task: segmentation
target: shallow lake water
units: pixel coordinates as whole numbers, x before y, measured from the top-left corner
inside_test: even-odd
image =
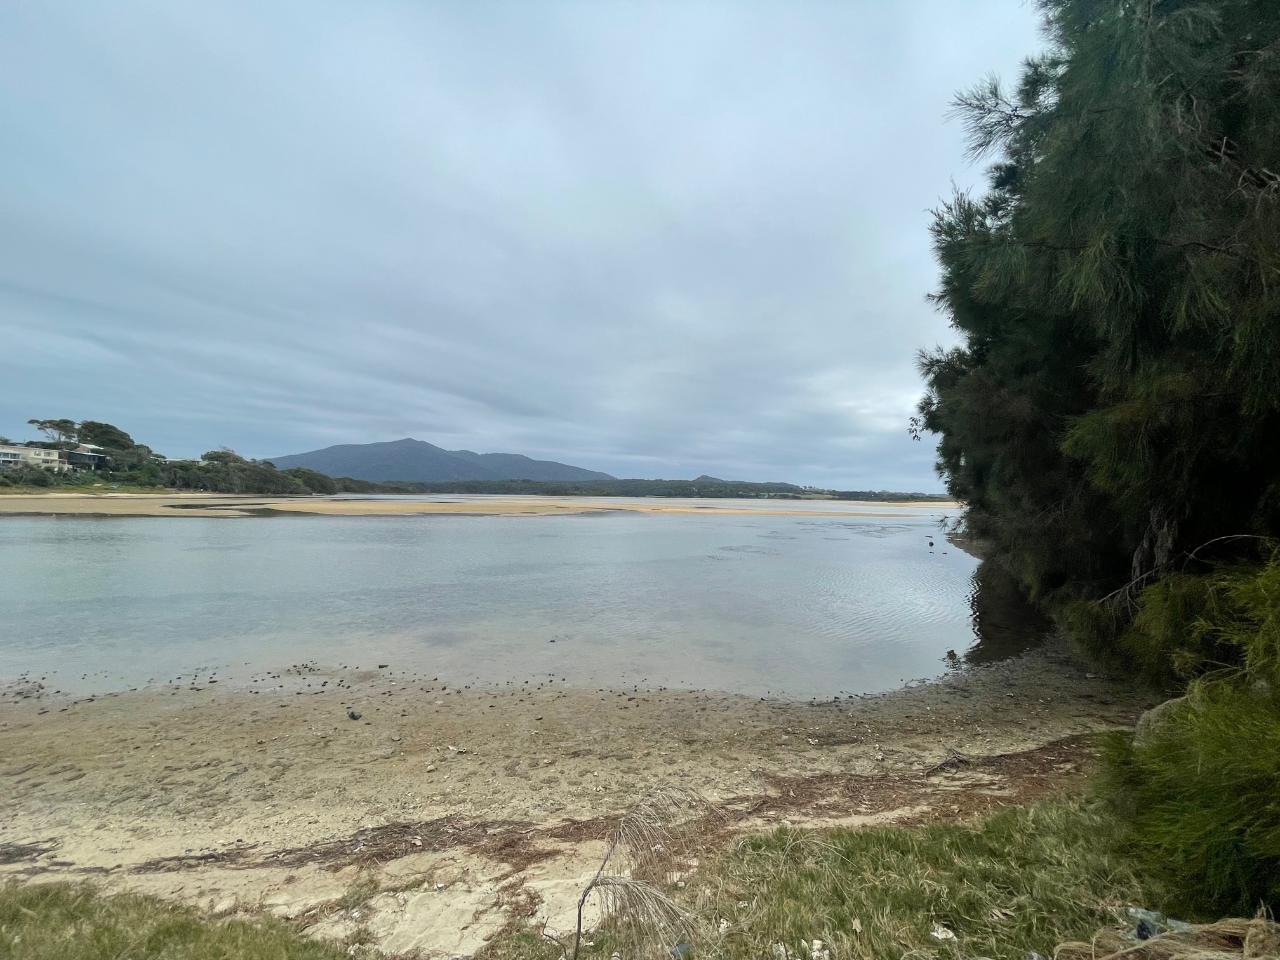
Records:
[[[385,664],[453,682],[500,683],[542,676],[578,686],[700,688],[784,697],[826,697],[891,689],[1007,645],[979,635],[984,617],[975,617],[974,576],[978,561],[941,538],[936,508],[828,504],[819,516],[610,513],[561,516],[458,516],[211,518],[0,518],[0,679],[47,677],[50,688],[74,691],[121,689],[217,670],[224,683],[301,662],[369,669]]]

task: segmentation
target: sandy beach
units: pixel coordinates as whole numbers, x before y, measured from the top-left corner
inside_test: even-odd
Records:
[[[568,927],[574,901],[613,818],[657,783],[697,789],[718,808],[726,832],[793,824],[846,824],[964,818],[991,807],[1072,788],[1089,765],[1097,732],[1130,725],[1147,703],[1127,685],[1087,674],[1058,650],[1042,651],[888,694],[818,703],[770,701],[704,692],[568,689],[547,680],[460,691],[395,669],[326,672],[306,665],[231,687],[215,678],[69,701],[32,678],[11,684],[0,694],[0,875],[37,879],[90,878],[108,888],[142,890],[187,901],[219,914],[263,910],[287,917],[316,936],[339,937],[364,924],[388,952],[422,949],[469,955],[512,918],[546,918],[552,930]]]
[[[901,515],[884,508],[914,508],[923,512],[956,511],[959,505],[949,502],[877,502],[789,500],[750,501],[705,499],[549,497],[543,496],[462,496],[433,499],[364,499],[344,497],[270,497],[191,493],[179,494],[58,493],[30,495],[0,495],[0,515],[135,517],[258,517],[295,514],[342,516],[397,516],[438,514],[461,515],[551,515],[614,511],[653,513],[742,515],[892,517]]]

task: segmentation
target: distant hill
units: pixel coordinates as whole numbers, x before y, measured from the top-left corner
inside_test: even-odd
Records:
[[[515,480],[569,482],[613,480],[611,475],[553,461],[537,460],[518,454],[498,453],[480,454],[467,450],[449,451],[424,441],[406,438],[396,441],[340,445],[298,454],[267,458],[281,470],[302,467],[334,477],[347,477],[371,481],[405,481],[433,483],[455,481],[494,481]]]

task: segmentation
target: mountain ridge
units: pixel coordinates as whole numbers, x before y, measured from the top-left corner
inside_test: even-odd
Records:
[[[279,469],[307,468],[327,475],[379,482],[395,481],[422,482],[493,480],[567,481],[613,480],[612,475],[555,461],[534,459],[521,454],[503,453],[479,453],[469,450],[450,451],[425,441],[409,438],[358,444],[341,444],[301,453],[265,458]]]

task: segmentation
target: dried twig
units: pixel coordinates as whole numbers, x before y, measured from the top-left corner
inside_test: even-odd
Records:
[[[639,953],[665,951],[678,939],[692,934],[693,920],[687,911],[660,891],[657,884],[669,880],[672,873],[693,848],[693,842],[716,811],[699,793],[685,787],[660,787],[641,798],[619,821],[596,873],[582,891],[577,904],[576,928],[572,951],[564,951],[567,960],[577,960],[581,946],[585,905],[593,893],[597,895],[604,914],[614,918],[623,926]]]

